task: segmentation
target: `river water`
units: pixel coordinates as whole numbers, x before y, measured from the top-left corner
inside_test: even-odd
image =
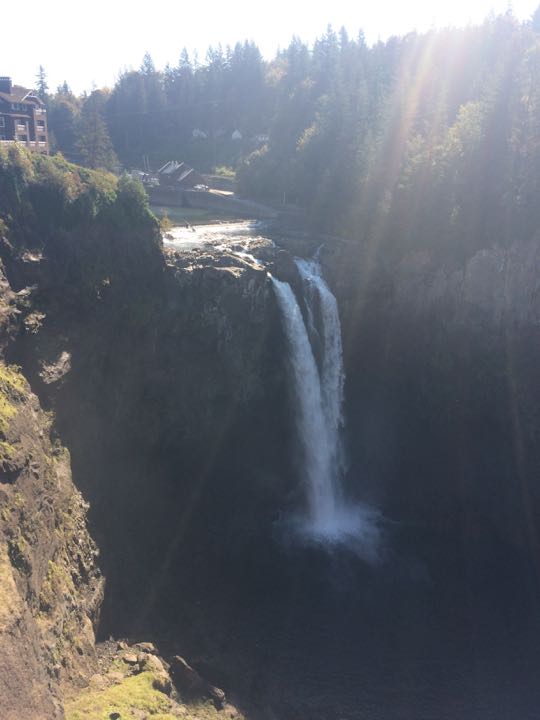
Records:
[[[200,249],[217,250],[230,249],[235,246],[246,249],[254,242],[262,237],[267,237],[266,232],[269,224],[259,221],[239,221],[235,222],[223,222],[205,225],[181,226],[175,226],[164,235],[164,246],[187,252]]]

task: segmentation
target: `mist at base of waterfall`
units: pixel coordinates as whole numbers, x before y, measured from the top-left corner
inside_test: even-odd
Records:
[[[282,518],[276,522],[277,537],[282,544],[318,548],[327,552],[347,550],[367,562],[374,565],[382,562],[384,555],[383,517],[378,511],[366,505],[353,503],[345,505],[338,504],[331,514],[324,517],[311,518],[299,513]]]

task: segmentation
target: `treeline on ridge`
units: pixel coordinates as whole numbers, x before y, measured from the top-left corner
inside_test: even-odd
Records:
[[[360,241],[369,238],[387,251],[429,247],[460,261],[480,248],[530,237],[540,222],[540,7],[529,22],[520,22],[509,12],[472,27],[413,33],[368,46],[362,33],[351,39],[343,29],[337,33],[330,28],[310,47],[296,38],[267,62],[254,43],[237,44],[233,49],[210,48],[204,63],[195,62],[184,49],[177,66],[158,71],[147,54],[140,69],[123,73],[112,89],[100,89],[76,98],[66,83],[50,96],[42,86],[49,108],[50,127],[58,149],[69,158],[93,167],[141,167],[148,161],[153,170],[169,158],[182,159],[207,172],[219,164],[234,167],[240,193],[275,203],[304,207],[313,225],[325,231],[339,232]]]

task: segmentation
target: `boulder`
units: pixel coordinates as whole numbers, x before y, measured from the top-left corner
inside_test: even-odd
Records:
[[[157,656],[148,654],[140,653],[138,656],[138,661],[141,671],[148,671],[159,674],[167,674],[167,671],[162,661]]]
[[[127,653],[122,656],[122,660],[126,663],[130,665],[134,665],[138,664],[138,658],[137,654],[133,653]]]
[[[135,647],[144,653],[148,653],[150,654],[157,655],[158,653],[157,649],[153,643],[149,642],[140,642],[135,645]]]
[[[167,674],[160,674],[155,677],[152,683],[153,688],[160,692],[161,692],[168,696],[172,693],[172,682],[170,678]]]
[[[217,709],[222,709],[226,703],[226,697],[224,691],[214,686],[200,676],[198,672],[187,663],[185,659],[178,655],[173,657],[170,670],[173,680],[180,693],[192,698],[207,698],[213,701]]]

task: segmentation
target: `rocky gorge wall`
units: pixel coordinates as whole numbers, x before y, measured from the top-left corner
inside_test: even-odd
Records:
[[[43,187],[34,179],[28,183],[28,201],[34,214],[13,213],[1,250],[12,289],[17,295],[18,330],[7,350],[10,360],[19,364],[46,408],[54,410],[56,430],[70,451],[75,481],[90,504],[90,523],[102,555],[101,564],[108,580],[101,632],[131,632],[150,621],[164,584],[181,582],[170,568],[179,564],[178,553],[198,554],[219,565],[219,556],[228,548],[260,534],[276,513],[302,491],[294,486],[288,461],[290,434],[279,316],[265,269],[230,252],[163,253],[156,223],[129,185],[108,197],[98,192],[97,208],[87,218],[85,204],[89,189],[60,207],[56,221],[42,201]],[[81,219],[70,218],[75,202],[84,207]],[[64,177],[73,171],[67,166]]]
[[[427,252],[407,253],[392,261],[374,248],[359,250],[347,243],[327,243],[323,250],[324,267],[340,302],[346,359],[350,444],[356,476],[355,488],[385,510],[386,515],[400,523],[433,530],[451,542],[456,560],[472,569],[488,557],[509,567],[516,559],[527,568],[534,560],[538,547],[539,488],[536,475],[540,456],[540,411],[538,353],[540,346],[540,303],[539,296],[540,244],[537,236],[528,242],[480,250],[462,263],[442,263]],[[493,566],[493,577],[500,571]]]
[[[8,720],[24,717],[41,720],[63,717],[62,689],[66,687],[83,686],[96,667],[95,634],[103,593],[103,579],[97,567],[98,550],[88,532],[86,521],[87,506],[72,482],[69,453],[55,438],[51,428],[51,419],[41,408],[27,381],[19,371],[0,360],[0,699],[2,717]],[[0,276],[0,302],[3,345],[15,319],[15,299],[1,271]]]

